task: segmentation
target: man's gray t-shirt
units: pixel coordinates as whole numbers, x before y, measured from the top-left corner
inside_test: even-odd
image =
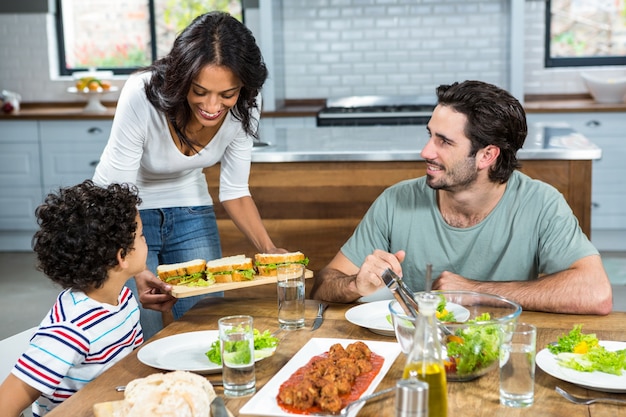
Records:
[[[507,183],[504,195],[488,216],[476,225],[466,228],[452,227],[445,222],[437,206],[435,191],[426,184],[426,177],[404,181],[388,188],[374,202],[350,238],[340,250],[354,265],[361,265],[367,256],[377,248],[392,253],[403,250],[407,253],[402,265],[404,281],[415,291],[423,290],[426,264],[432,264],[434,278],[446,270],[474,280],[489,281],[535,280],[539,274],[550,274],[566,269],[575,261],[598,252],[581,230],[577,220],[563,196],[552,186],[515,171]]]

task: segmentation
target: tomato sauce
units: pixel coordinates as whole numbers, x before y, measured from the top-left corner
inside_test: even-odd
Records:
[[[384,362],[384,358],[376,353],[371,352],[370,361],[372,365],[372,369],[368,372],[363,373],[356,377],[350,392],[339,396],[342,403],[342,408],[351,402],[361,397],[373,380],[379,374]],[[313,357],[306,365],[300,368],[288,379],[281,385],[279,391],[282,391],[284,387],[294,386],[299,384],[308,370],[312,368],[312,364],[319,360],[328,358],[328,353],[324,353]],[[277,395],[276,399],[280,408],[289,413],[307,415],[314,413],[323,412],[322,408],[316,405],[305,409],[300,409],[283,403]]]

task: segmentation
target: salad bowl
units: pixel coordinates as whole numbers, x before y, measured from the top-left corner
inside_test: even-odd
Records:
[[[477,378],[489,372],[498,366],[498,357],[503,331],[506,327],[516,322],[522,310],[519,304],[500,296],[489,294],[465,291],[432,291],[442,298],[437,314],[439,318],[440,338],[448,381],[469,381]],[[408,353],[411,348],[415,325],[415,318],[406,314],[401,307],[397,300],[389,302],[389,309],[395,335],[404,353]],[[462,307],[469,313],[457,318],[446,309],[447,304]]]

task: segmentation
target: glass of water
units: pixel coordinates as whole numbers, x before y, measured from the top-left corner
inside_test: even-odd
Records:
[[[253,318],[248,315],[237,315],[224,317],[219,319],[218,323],[222,364],[222,374],[224,390],[224,395],[231,397],[239,397],[249,395],[254,393],[256,389],[254,350]]]
[[[303,328],[305,321],[305,266],[301,264],[288,264],[277,266],[277,285],[278,307],[278,315],[279,327],[283,329],[294,329]]]
[[[501,345],[499,354],[500,374],[500,404],[510,407],[527,407],[532,405],[534,401],[534,385],[535,371],[536,339],[537,331],[535,325],[524,323],[512,323],[504,328],[503,341]]]

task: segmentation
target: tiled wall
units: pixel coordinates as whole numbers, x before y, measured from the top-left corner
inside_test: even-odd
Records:
[[[509,58],[508,54],[509,28],[508,21],[510,2],[520,0],[283,0],[282,16],[284,83],[279,83],[287,99],[314,98],[359,94],[432,94],[436,85],[462,79],[476,78],[504,86],[508,86]],[[20,92],[24,101],[85,101],[65,91],[73,84],[70,80],[51,81],[47,36],[53,25],[48,22],[52,16],[41,14],[0,14],[0,88]],[[560,69],[543,69],[544,1],[525,0],[524,93],[530,94],[585,92],[579,73],[586,68]],[[121,86],[124,79],[114,80],[114,85]]]
[[[509,33],[506,21],[509,0],[371,0],[337,0],[331,1],[283,0],[285,41],[286,97],[332,97],[350,95],[385,94],[433,94],[437,85],[462,79],[475,78],[506,86],[508,65],[507,48]]]

